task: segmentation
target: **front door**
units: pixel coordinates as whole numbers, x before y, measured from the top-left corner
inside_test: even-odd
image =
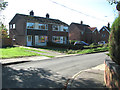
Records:
[[[27,38],[27,46],[32,46],[32,35],[28,35]]]

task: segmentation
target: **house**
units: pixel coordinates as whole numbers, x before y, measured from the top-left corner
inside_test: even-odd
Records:
[[[53,19],[49,18],[51,16],[48,14],[46,14],[46,17],[42,17],[34,16],[34,12],[32,11],[31,10],[30,15],[18,14],[16,14],[10,22],[9,25],[9,29],[10,37],[14,40],[15,44],[26,46],[46,46],[47,44],[47,42],[52,42],[56,43],[67,44],[69,40],[68,33],[68,24],[65,23],[57,19]]]
[[[108,26],[104,26],[99,30],[100,34],[100,41],[105,41],[103,42],[108,43],[110,31],[110,24],[108,22]]]
[[[97,28],[98,27],[88,27],[92,32],[92,38],[91,36],[92,40],[92,43],[98,43],[100,39],[100,34]]]
[[[71,23],[69,29],[69,40],[72,40],[83,41],[87,43],[92,43],[92,37],[91,39],[92,31],[88,28],[91,26],[83,24],[82,20],[81,23]]]

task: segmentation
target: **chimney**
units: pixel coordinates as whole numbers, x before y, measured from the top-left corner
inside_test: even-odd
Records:
[[[108,29],[110,29],[110,23],[108,21]]]
[[[47,18],[49,18],[49,14],[47,12],[46,17]]]
[[[34,14],[33,10],[31,11],[30,12],[30,16],[34,16]]]
[[[81,24],[83,24],[83,21],[81,21]]]

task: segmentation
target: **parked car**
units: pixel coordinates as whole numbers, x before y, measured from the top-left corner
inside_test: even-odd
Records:
[[[97,43],[99,44],[105,44],[105,41],[101,41],[99,42]]]
[[[88,46],[89,44],[83,41],[77,41],[73,44],[76,45],[84,45]]]

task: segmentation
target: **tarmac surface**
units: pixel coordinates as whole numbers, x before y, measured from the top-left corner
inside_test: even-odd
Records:
[[[60,79],[64,79],[62,80],[65,82],[63,86],[64,89],[75,88],[106,88],[104,82],[104,71],[105,67],[104,64],[100,64],[102,65],[99,65],[95,67],[85,70],[83,70],[77,73],[72,77],[70,79],[66,79],[62,77],[56,77],[55,75],[56,81],[60,78]],[[32,57],[24,57],[20,58],[4,59],[0,59],[0,62],[3,66],[8,65],[19,63],[29,62],[38,60],[42,60],[51,59],[51,58],[43,56],[34,56]],[[56,57],[56,58],[70,56],[72,55],[59,55],[57,56]]]

